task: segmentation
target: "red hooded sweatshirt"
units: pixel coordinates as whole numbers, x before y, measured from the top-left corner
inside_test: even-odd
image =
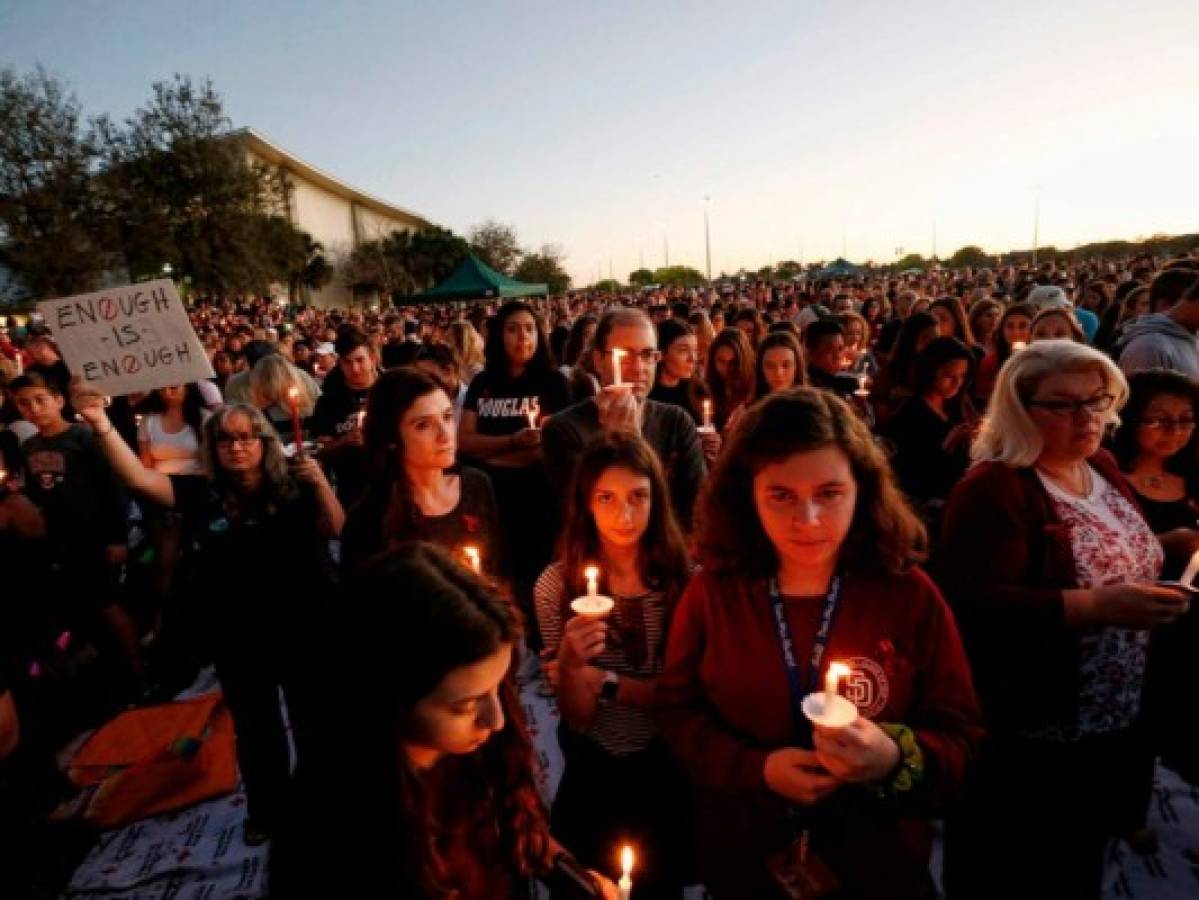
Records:
[[[928,576],[917,568],[903,575],[854,571],[846,575],[821,668],[839,660],[852,670],[845,692],[865,717],[880,723],[902,723],[912,729],[924,756],[925,778],[914,790],[892,799],[880,799],[869,787],[846,785],[820,804],[799,811],[809,822],[812,846],[845,884],[840,897],[926,897],[931,834],[927,821],[954,794],[984,730],[968,666],[951,611]],[[790,845],[796,831],[787,818],[787,802],[767,788],[764,777],[765,758],[776,749],[796,746],[789,687],[766,582],[699,574],[691,581],[674,615],[658,690],[662,732],[688,771],[697,792],[697,821],[701,875],[716,899],[779,897],[763,861]],[[802,677],[806,674],[824,597],[783,598]]]

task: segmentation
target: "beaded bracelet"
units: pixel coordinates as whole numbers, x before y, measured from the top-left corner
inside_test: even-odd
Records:
[[[895,741],[899,747],[901,756],[897,770],[890,780],[877,786],[875,790],[880,797],[888,798],[907,793],[923,781],[925,770],[923,753],[911,728],[901,723],[879,723],[880,729]]]

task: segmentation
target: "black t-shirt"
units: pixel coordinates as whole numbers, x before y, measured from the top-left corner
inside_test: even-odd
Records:
[[[659,382],[655,384],[648,396],[651,400],[680,407],[688,413],[697,426],[702,425],[701,416],[691,405],[691,380],[683,379],[675,387],[668,387]]]
[[[324,391],[318,399],[311,421],[312,432],[318,438],[340,438],[357,428],[359,412],[365,412],[370,389],[355,389],[346,385],[339,370],[326,379]],[[365,487],[366,454],[365,447],[342,447],[329,465],[338,496],[344,506],[348,508],[360,498]]]
[[[461,481],[459,502],[453,510],[441,516],[424,516],[417,511],[409,533],[385,532],[384,520],[389,499],[385,491],[372,492],[349,513],[341,538],[341,563],[343,571],[350,572],[389,545],[411,539],[429,541],[443,547],[458,559],[464,560],[463,547],[476,546],[480,552],[483,572],[487,574],[507,574],[505,570],[496,500],[488,475],[477,469],[463,466],[458,473]]]
[[[535,409],[541,418],[554,414],[569,405],[569,393],[565,377],[555,369],[540,373],[525,372],[516,378],[505,375],[495,378],[485,369],[472,380],[464,402],[464,411],[474,412],[477,417],[477,433],[489,436],[507,436],[529,427],[528,413]]]
[[[304,482],[292,482],[294,489],[271,503],[263,496],[236,499],[240,507],[235,513],[203,475],[170,475],[177,510],[182,516],[201,600],[228,609],[244,622],[260,622],[269,628],[268,620],[278,611],[291,616],[297,603],[318,600],[322,590],[331,584],[328,540],[318,531],[319,506],[314,487]],[[246,637],[262,636],[261,630],[250,628]]]

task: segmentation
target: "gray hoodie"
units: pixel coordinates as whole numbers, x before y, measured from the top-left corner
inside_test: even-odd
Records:
[[[1192,378],[1199,378],[1199,341],[1196,336],[1173,320],[1166,313],[1155,313],[1142,317],[1127,327],[1117,346],[1119,364],[1125,375],[1156,368],[1178,371]]]

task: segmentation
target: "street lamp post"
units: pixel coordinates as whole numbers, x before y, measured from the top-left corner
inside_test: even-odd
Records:
[[[708,282],[711,283],[711,256],[710,245],[709,214],[708,205],[710,201],[710,196],[705,196],[704,220],[705,236],[706,264],[706,277]]]

